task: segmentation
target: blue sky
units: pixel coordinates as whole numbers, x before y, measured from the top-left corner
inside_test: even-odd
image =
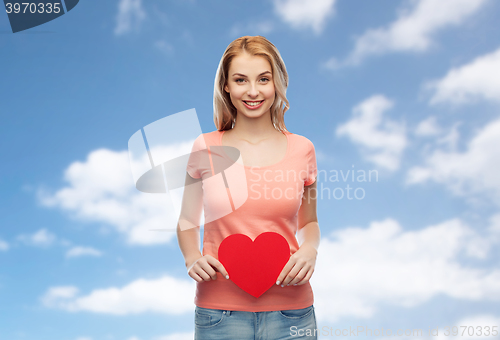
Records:
[[[173,222],[162,198],[135,190],[127,154],[127,141],[138,129],[169,115],[195,107],[203,133],[213,131],[213,81],[222,52],[232,40],[244,35],[263,35],[278,47],[287,67],[290,79],[287,95],[291,108],[284,116],[287,129],[310,139],[316,147],[319,173],[318,188],[324,190],[317,207],[322,240],[312,283],[319,328],[347,329],[359,326],[389,329],[439,328],[442,338],[445,326],[500,326],[500,250],[500,69],[499,2],[491,0],[418,0],[410,1],[284,0],[241,2],[112,0],[108,1],[82,1],[68,14],[34,29],[12,34],[6,14],[0,15],[0,59],[3,66],[0,81],[0,152],[2,163],[0,170],[0,340],[152,340],[193,339],[195,282],[187,275],[174,232],[150,232],[150,227]],[[374,169],[379,177],[363,182],[356,176]],[[358,193],[358,198],[347,198],[347,185]]]

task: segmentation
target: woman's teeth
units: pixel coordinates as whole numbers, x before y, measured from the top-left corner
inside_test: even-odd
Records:
[[[255,106],[259,105],[262,101],[256,102],[250,102],[244,101],[247,105],[251,106]]]

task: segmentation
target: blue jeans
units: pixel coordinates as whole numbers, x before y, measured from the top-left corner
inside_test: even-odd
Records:
[[[219,340],[228,339],[232,340],[236,339],[241,340],[277,340],[300,339],[317,339],[317,326],[314,305],[301,309],[275,311],[257,312],[235,311],[204,308],[195,306],[195,340]]]

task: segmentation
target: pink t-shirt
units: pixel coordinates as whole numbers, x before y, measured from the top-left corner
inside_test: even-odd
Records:
[[[202,134],[194,141],[191,155],[200,150],[208,150],[209,161],[203,162],[191,156],[186,170],[192,178],[202,179],[204,216],[205,218],[202,255],[211,255],[218,260],[218,247],[224,238],[235,233],[247,235],[254,241],[260,233],[271,231],[281,234],[287,241],[290,247],[290,255],[296,252],[299,246],[295,235],[298,229],[298,211],[302,202],[304,187],[313,184],[317,175],[317,168],[314,144],[304,136],[286,132],[288,143],[285,157],[273,165],[261,167],[245,166],[239,162],[233,164],[227,169],[217,168],[217,164],[230,164],[227,149],[222,148],[222,136],[225,131],[215,131]],[[305,308],[313,304],[314,300],[312,288],[309,282],[302,285],[281,287],[275,284],[267,291],[257,298],[242,290],[231,279],[227,279],[218,271],[216,280],[197,282],[195,305],[206,308],[255,312]],[[246,182],[241,180],[242,171]]]

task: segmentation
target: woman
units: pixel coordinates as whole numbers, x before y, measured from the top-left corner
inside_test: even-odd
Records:
[[[276,47],[263,36],[244,36],[233,41],[227,48],[220,62],[215,81],[214,98],[214,121],[218,130],[200,135],[194,142],[191,156],[207,149],[210,161],[204,162],[190,157],[181,213],[177,230],[179,245],[184,257],[189,276],[197,282],[195,302],[195,339],[309,339],[317,339],[317,329],[312,288],[309,281],[314,270],[320,238],[320,232],[316,214],[316,161],[314,145],[308,138],[288,132],[284,123],[284,114],[289,106],[285,95],[288,82],[286,67]],[[235,284],[218,258],[218,246],[228,235],[243,234],[254,240],[261,234],[270,231],[283,235],[290,247],[290,257],[279,275],[276,283],[259,297],[252,296]],[[240,151],[244,166],[238,169],[243,172],[247,186],[235,191],[234,186],[243,181],[235,181],[226,171],[216,170],[215,164],[228,155],[223,151],[218,154],[216,146],[223,150],[227,147],[233,147]],[[202,205],[205,212],[203,255],[199,249],[199,221]],[[213,194],[215,183],[222,185],[224,193]],[[238,198],[244,194],[246,198],[242,204],[237,204]],[[296,232],[300,242],[300,247],[295,236]]]

